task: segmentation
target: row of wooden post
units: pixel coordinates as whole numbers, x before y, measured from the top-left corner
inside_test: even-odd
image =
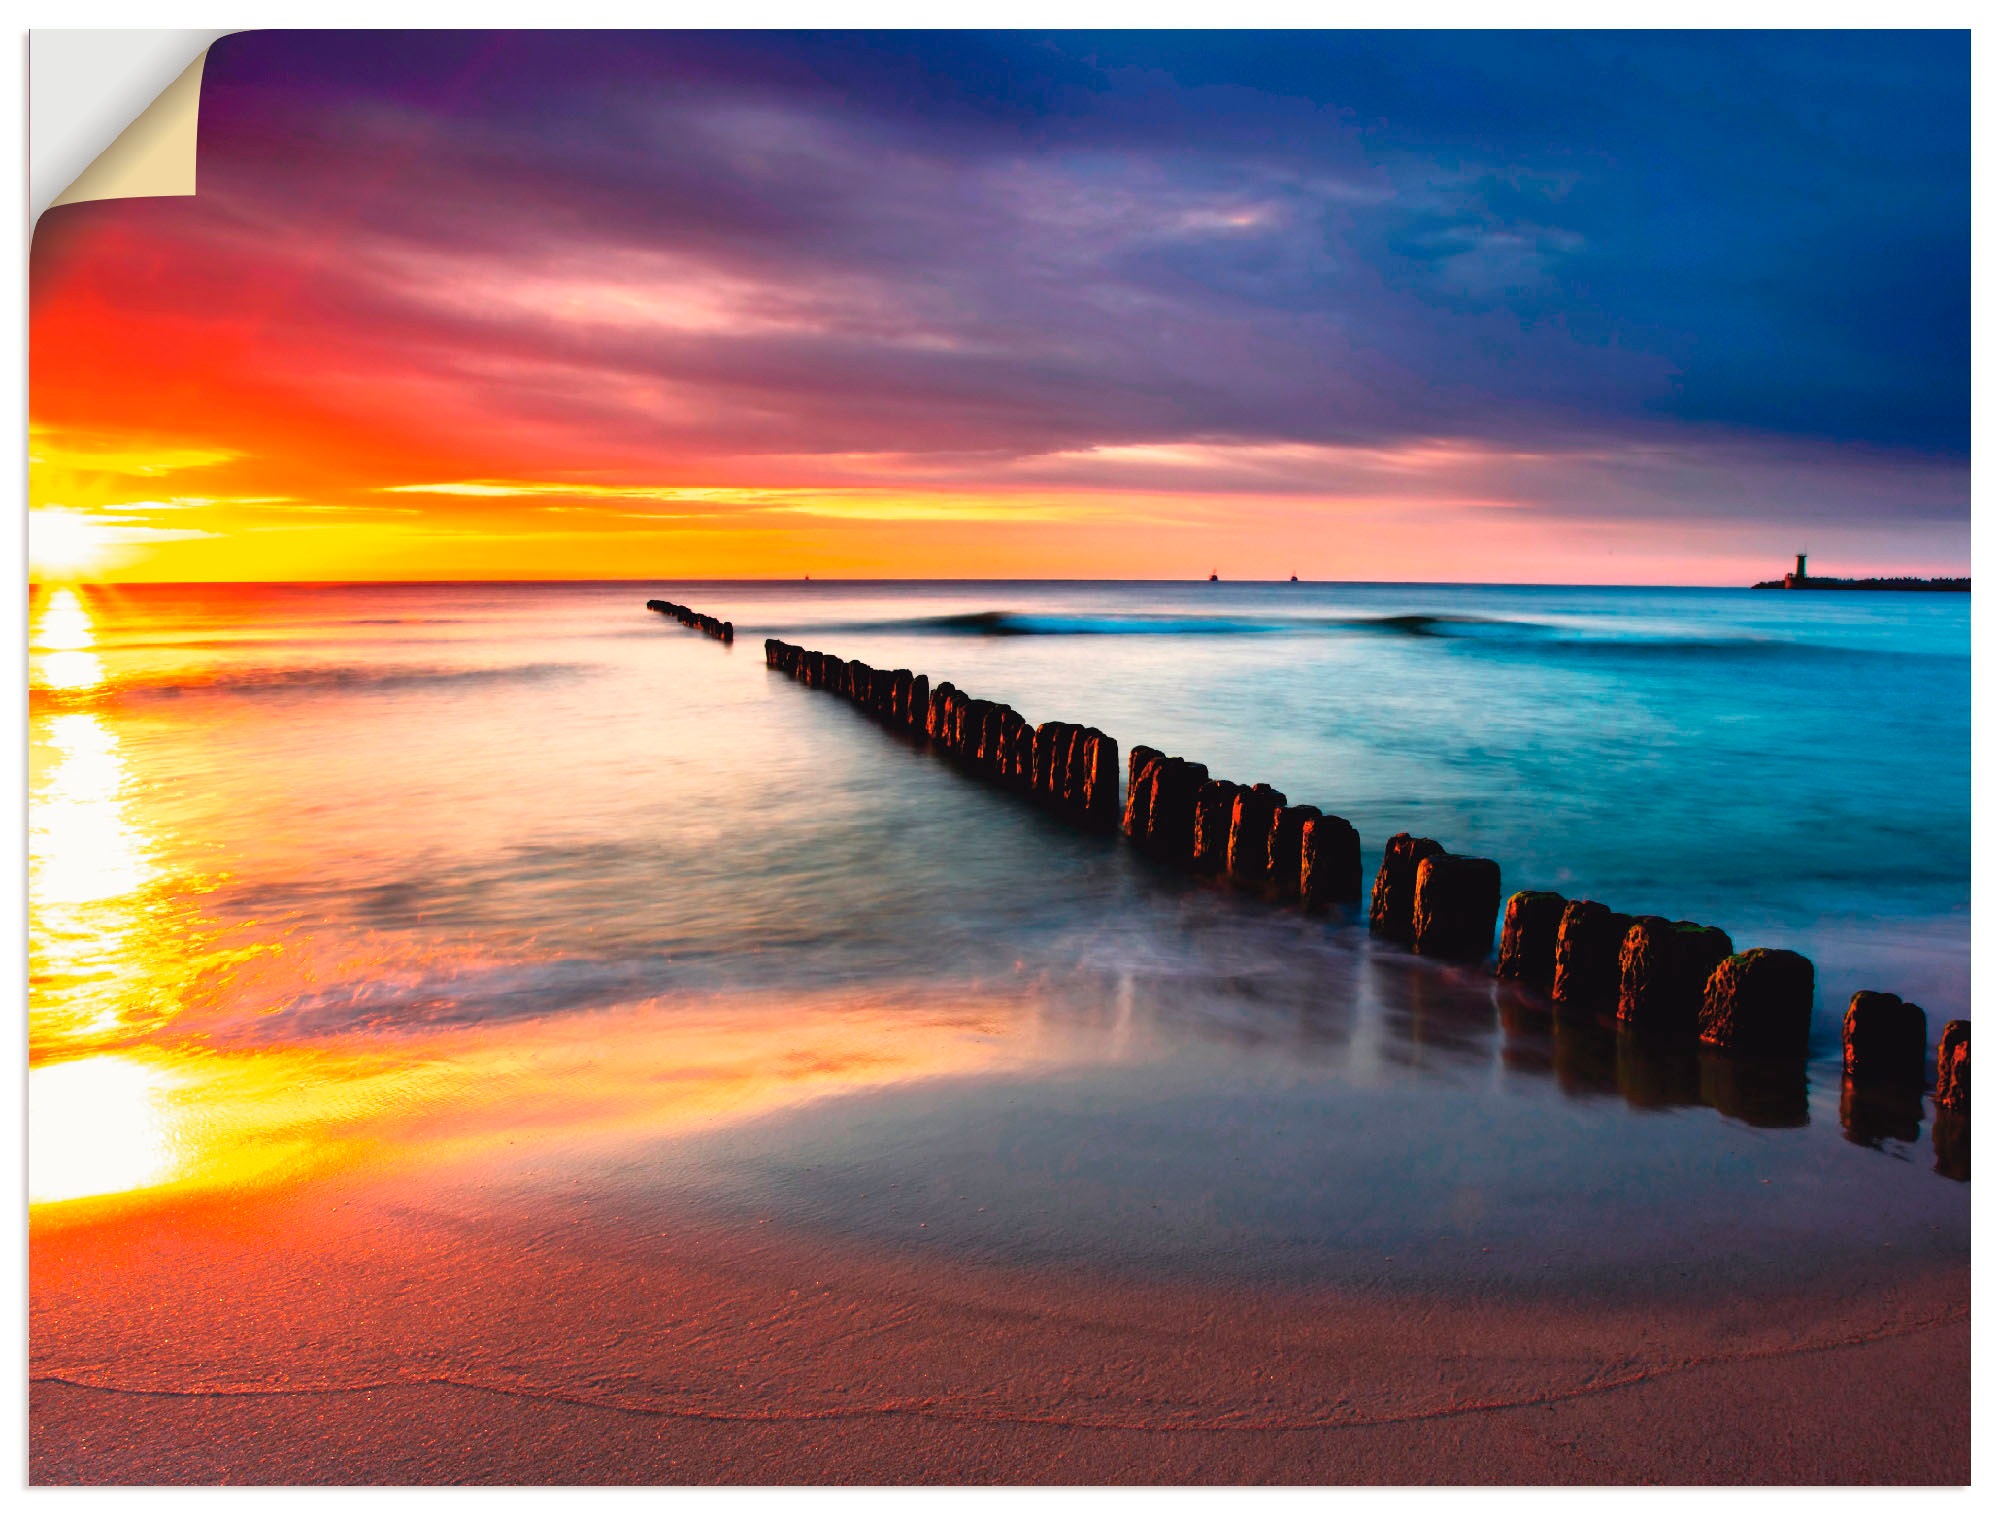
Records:
[[[1399,833],[1388,840],[1368,898],[1370,930],[1421,955],[1475,964],[1487,958],[1499,923],[1498,976],[1549,996],[1560,1012],[1612,1016],[1630,1033],[1755,1057],[1804,1060],[1814,994],[1814,965],[1799,953],[1766,947],[1740,952],[1719,927],[1614,911],[1599,902],[1542,891],[1518,891],[1501,905],[1501,871],[1493,859],[1449,853],[1433,839]],[[837,693],[891,727],[922,736],[958,766],[1001,787],[1029,795],[1080,827],[1122,832],[1133,846],[1156,861],[1196,875],[1218,877],[1312,911],[1362,897],[1362,845],[1354,825],[1313,805],[1293,805],[1274,787],[1211,778],[1206,767],[1143,745],[1132,749],[1121,808],[1117,742],[1097,728],[1057,721],[1031,727],[1015,710],[904,669],[886,670],[769,638],[766,664],[808,686]],[[1843,1072],[1850,1086],[1921,1085],[1930,1060],[1925,1012],[1892,994],[1863,990],[1852,997],[1843,1024]],[[1945,1027],[1934,1058],[1937,1109],[1963,1118],[1970,1112],[1969,1023],[1958,1019]],[[730,641],[733,626],[698,616],[692,623]],[[649,605],[687,619],[694,612],[653,600]]]
[[[1000,787],[1032,796],[1053,812],[1085,828],[1109,831],[1117,825],[1119,788],[1117,741],[1096,728],[1056,721],[1032,726],[1009,705],[971,697],[947,681],[932,687],[927,676],[904,669],[886,670],[768,638],[765,643],[767,665],[810,687],[826,689],[846,699],[890,727],[923,736],[957,766]]]
[[[726,644],[733,643],[734,628],[732,623],[695,611],[690,607],[662,599],[647,600],[647,609],[669,616],[692,629],[697,629]]]
[[[1291,806],[1286,795],[1265,784],[1244,785],[1211,777],[1205,766],[1140,745],[1131,752],[1122,830],[1131,844],[1157,861],[1197,875],[1221,877],[1313,910],[1359,899],[1361,886],[1360,836],[1349,822],[1310,805]]]
[[[1815,986],[1812,962],[1794,951],[1759,948],[1738,954],[1726,932],[1709,925],[1615,912],[1599,902],[1527,890],[1508,899],[1502,926],[1497,974],[1549,995],[1559,1009],[1614,1014],[1620,1025],[1647,1037],[1692,1037],[1705,1046],[1763,1057],[1801,1060],[1806,1056]],[[1859,1083],[1920,1085],[1929,1061],[1925,1012],[1893,994],[1865,989],[1853,995],[1843,1022],[1843,1073]],[[1969,1103],[1969,1023],[1954,1020],[1946,1028],[1936,1053],[1939,1108],[1962,1109]]]

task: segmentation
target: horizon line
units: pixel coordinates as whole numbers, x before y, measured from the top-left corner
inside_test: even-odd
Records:
[[[301,579],[231,578],[197,579],[28,578],[29,591],[58,588],[327,587],[361,587],[477,585],[811,584],[1009,584],[1249,585],[1283,587],[1452,587],[1483,588],[1757,590],[1759,586],[1738,581],[1697,583],[1673,582],[1436,579],[1164,578],[1089,576],[979,577],[886,575],[850,576],[691,576],[651,575],[640,577],[548,576],[536,577],[418,577]],[[1869,574],[1854,577],[1898,581],[1971,581],[1968,572]],[[1846,575],[1814,575],[1828,582],[1842,582]]]

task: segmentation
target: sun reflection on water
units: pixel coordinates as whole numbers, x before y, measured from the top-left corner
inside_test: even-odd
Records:
[[[193,1191],[239,1190],[325,1170],[426,1160],[492,1163],[526,1132],[563,1146],[639,1139],[867,1083],[989,1061],[997,1051],[985,1036],[948,1035],[911,1046],[903,1017],[858,1015],[845,1002],[817,1026],[801,1026],[798,1005],[733,1008],[716,1019],[680,1005],[667,1023],[647,1005],[599,1018],[384,1036],[365,1024],[305,1043],[244,1031],[311,993],[393,979],[402,947],[321,922],[296,937],[274,923],[241,922],[228,933],[194,907],[207,885],[181,862],[151,808],[159,791],[118,709],[102,702],[107,685],[92,601],[68,586],[51,592],[33,614],[29,737],[30,1199],[40,1215]],[[453,954],[417,944],[417,967],[449,981]]]
[[[83,600],[75,589],[64,587],[50,593],[33,628],[30,641],[31,658],[30,687],[64,692],[89,690],[100,686],[105,678],[102,663],[94,649],[94,625]]]
[[[28,1179],[31,1205],[87,1198],[156,1186],[174,1179],[182,1164],[171,1105],[181,1081],[167,1069],[136,1058],[113,1054],[82,1058],[31,1069],[28,1082]]]
[[[154,909],[163,872],[154,846],[136,819],[132,778],[121,740],[102,712],[65,706],[35,713],[30,730],[29,876],[31,1048],[71,1047],[159,1013],[157,975],[164,956]],[[77,591],[64,588],[51,594],[36,622],[33,641],[40,662],[33,681],[73,693],[101,684],[92,617]]]
[[[130,817],[126,794],[126,771],[118,739],[97,713],[73,712],[49,716],[39,723],[38,738],[57,754],[34,798],[30,856],[33,898],[42,906],[77,906],[114,900],[145,887],[158,873],[144,838]]]
[[[845,993],[697,1003],[643,998],[601,1013],[438,1027],[402,1023],[394,1009],[415,985],[446,999],[511,972],[548,976],[564,956],[561,947],[492,944],[419,932],[386,934],[367,916],[206,913],[214,880],[172,821],[189,749],[214,711],[161,713],[107,699],[122,666],[104,651],[105,604],[87,589],[49,590],[31,612],[29,767],[29,1161],[31,1202],[44,1220],[198,1192],[235,1192],[338,1169],[369,1172],[418,1163],[485,1173],[521,1159],[627,1150],[681,1131],[897,1081],[1009,1065],[1034,1056],[1015,1011],[873,1004]]]

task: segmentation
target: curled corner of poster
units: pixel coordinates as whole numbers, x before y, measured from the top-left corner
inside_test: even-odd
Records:
[[[188,64],[66,186],[46,202],[51,207],[89,201],[136,197],[191,196],[197,192],[197,149],[201,83],[209,49],[204,45]],[[89,132],[92,122],[78,121],[70,129],[77,133]],[[106,87],[117,90],[115,80]]]

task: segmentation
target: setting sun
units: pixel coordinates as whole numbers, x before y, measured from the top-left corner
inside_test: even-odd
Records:
[[[32,574],[41,579],[63,579],[86,578],[107,566],[113,548],[105,525],[83,512],[61,509],[39,509],[29,512],[29,561]]]

